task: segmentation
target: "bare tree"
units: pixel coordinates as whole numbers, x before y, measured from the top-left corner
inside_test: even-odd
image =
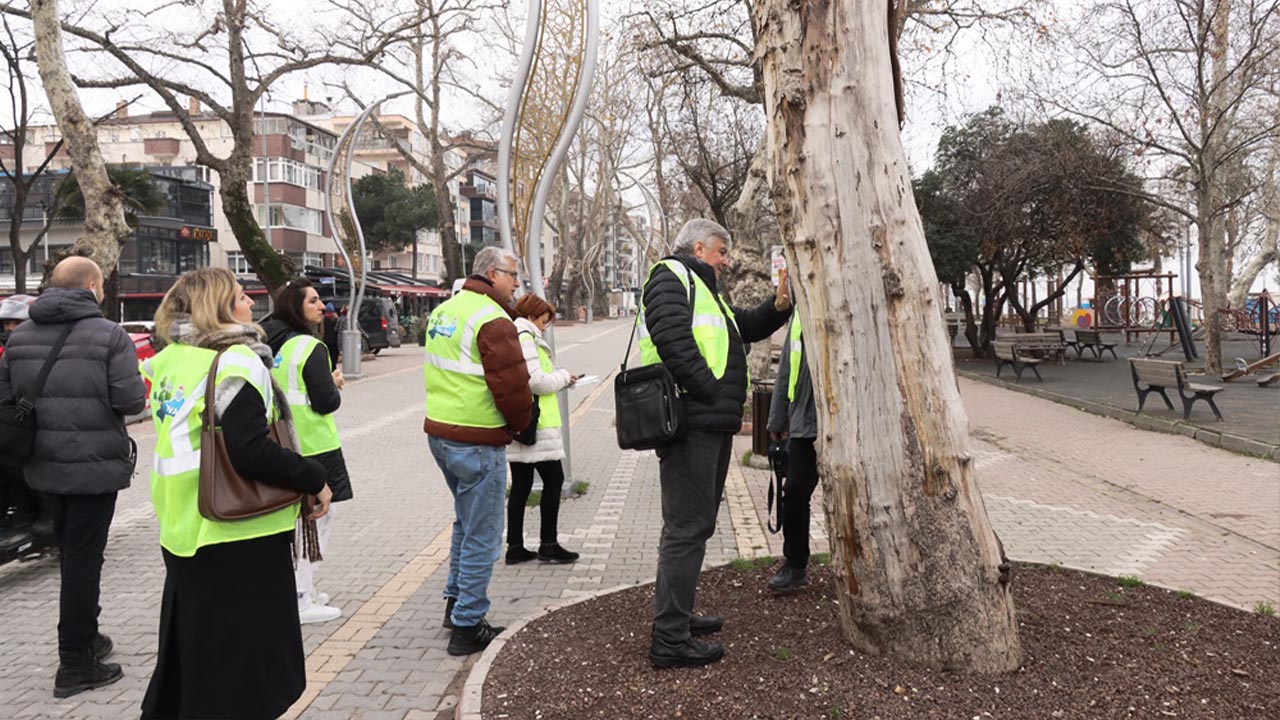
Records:
[[[1111,0],[1088,7],[1067,32],[1046,36],[1042,41],[1056,47],[1051,67],[1031,80],[1030,96],[1048,112],[1070,114],[1111,130],[1136,155],[1146,159],[1146,188],[1168,188],[1170,192],[1140,191],[1143,198],[1189,221],[1197,230],[1199,256],[1196,264],[1202,291],[1206,333],[1205,371],[1211,375],[1221,372],[1222,312],[1227,309],[1230,272],[1226,224],[1229,213],[1256,190],[1248,183],[1239,183],[1241,163],[1280,134],[1280,109],[1275,92],[1280,44],[1280,4],[1273,0]]]
[[[62,21],[62,32],[79,40],[81,50],[91,56],[101,75],[74,78],[81,88],[144,87],[155,93],[175,116],[196,150],[196,162],[218,173],[223,210],[242,252],[264,285],[272,289],[284,283],[294,270],[287,256],[277,254],[259,226],[248,193],[253,164],[256,105],[261,97],[278,81],[293,74],[324,66],[369,65],[381,57],[413,20],[399,13],[384,12],[349,13],[348,17],[369,17],[369,23],[348,22],[336,33],[320,28],[309,28],[295,18],[286,23],[275,19],[266,7],[243,0],[196,0],[154,8],[101,9],[96,17],[78,22]],[[234,144],[228,153],[220,157],[210,149],[197,113],[183,98],[194,99],[228,127]],[[30,19],[29,11],[15,4],[3,4],[0,13]],[[349,8],[366,0],[330,0],[330,7]]]
[[[89,257],[97,263],[105,276],[113,275],[120,253],[120,248],[133,232],[126,222],[122,197],[107,176],[107,169],[97,142],[97,133],[90,118],[85,114],[68,68],[62,40],[57,0],[33,0],[31,7],[31,18],[34,30],[34,49],[40,76],[48,100],[77,176],[84,207],[83,232],[74,243],[71,252]]]
[[[1259,176],[1256,195],[1231,212],[1227,222],[1229,244],[1234,248],[1228,255],[1234,260],[1240,260],[1239,269],[1233,273],[1231,288],[1228,298],[1228,306],[1239,309],[1245,305],[1249,290],[1265,269],[1280,260],[1280,139],[1276,139],[1265,152],[1258,154],[1256,165]]]
[[[843,0],[801,6],[782,0],[759,0],[756,11],[768,122],[769,169],[799,296],[797,305],[807,337],[819,416],[821,470],[842,624],[847,637],[862,650],[932,667],[997,672],[1018,668],[1021,652],[1012,598],[1000,572],[1001,554],[977,487],[965,413],[960,399],[935,275],[911,190],[911,182],[898,130],[890,45],[891,23],[882,4]]]

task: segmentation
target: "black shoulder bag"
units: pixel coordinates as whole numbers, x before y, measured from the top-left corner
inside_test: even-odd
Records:
[[[517,442],[523,445],[530,446],[536,444],[536,432],[538,423],[540,416],[540,409],[539,396],[533,393],[533,400],[531,417],[529,425],[519,433],[515,435],[513,439]],[[527,334],[533,337],[532,333],[526,331],[517,334]],[[535,340],[534,338],[536,352],[536,337]]]
[[[638,314],[619,373],[615,378],[615,412],[617,441],[621,449],[647,450],[658,448],[681,439],[686,431],[685,410],[679,387],[669,369],[662,362],[628,370],[627,363],[642,315]],[[691,274],[686,266],[685,270],[688,277],[689,305],[691,314],[694,306],[695,285]]]
[[[71,321],[59,334],[33,385],[24,395],[20,396],[15,392],[12,404],[0,405],[0,465],[22,466],[29,462],[34,450],[36,430],[35,403],[41,393],[53,366],[60,352],[76,323]]]

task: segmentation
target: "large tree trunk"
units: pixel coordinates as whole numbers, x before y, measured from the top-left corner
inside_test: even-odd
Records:
[[[1013,671],[1020,665],[1021,653],[1011,592],[999,579],[1000,552],[977,487],[965,413],[959,396],[936,279],[912,193],[908,168],[899,137],[885,4],[853,0],[757,0],[773,177],[786,188],[777,198],[810,352],[821,432],[819,457],[843,629],[856,648],[928,667],[989,672]]]
[[[27,292],[26,288],[28,253],[22,248],[21,238],[22,216],[25,207],[27,194],[26,187],[22,183],[14,182],[15,197],[9,224],[9,242],[14,264],[15,294],[23,294]],[[21,160],[17,160],[20,168]]]
[[[770,245],[781,244],[781,236],[770,206],[771,202],[768,178],[768,148],[763,137],[743,185],[741,196],[725,215],[734,240],[733,261],[724,276],[724,291],[731,302],[742,307],[751,307],[774,295],[775,291],[771,284]],[[751,347],[747,360],[751,377],[763,379],[769,377],[771,366],[771,342],[763,341]]]
[[[31,13],[35,36],[35,50],[39,72],[49,104],[54,115],[80,186],[85,208],[84,231],[72,246],[72,253],[86,256],[95,261],[102,270],[104,277],[111,275],[118,261],[121,246],[132,233],[125,220],[121,195],[108,178],[105,164],[100,151],[94,126],[83,110],[67,66],[62,40],[57,0],[32,0]]]

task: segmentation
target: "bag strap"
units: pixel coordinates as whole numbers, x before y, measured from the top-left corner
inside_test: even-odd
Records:
[[[66,324],[56,339],[49,355],[44,362],[34,384],[17,404],[18,411],[24,415],[28,414],[34,409],[36,401],[41,394],[53,367],[65,343],[78,321],[73,321]]]
[[[642,313],[637,313],[636,321],[633,325],[633,328],[623,360],[621,364],[621,372],[625,373],[627,369],[627,363],[638,329],[639,324],[642,318]],[[689,307],[692,316],[696,292],[696,287],[692,273],[688,266],[681,263],[685,270],[687,281]]]
[[[217,382],[217,371],[220,360],[226,349],[224,348],[216,353],[211,365],[206,382],[205,401],[201,416],[202,431],[208,431],[215,427],[215,393]]]

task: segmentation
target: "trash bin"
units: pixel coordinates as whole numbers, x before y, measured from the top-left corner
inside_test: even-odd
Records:
[[[752,380],[752,454],[763,457],[768,455],[770,438],[767,426],[774,385],[773,381]]]

